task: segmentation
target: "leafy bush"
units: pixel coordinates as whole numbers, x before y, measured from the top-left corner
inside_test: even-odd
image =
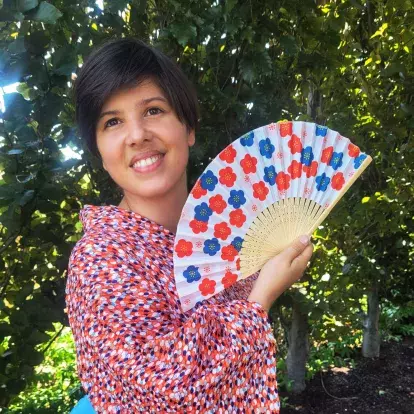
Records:
[[[30,414],[35,413],[67,413],[84,394],[81,387],[76,371],[75,352],[73,338],[70,329],[54,323],[57,333],[62,329],[61,333],[46,351],[44,361],[36,367],[34,379],[26,389],[13,399],[9,407],[8,413]]]

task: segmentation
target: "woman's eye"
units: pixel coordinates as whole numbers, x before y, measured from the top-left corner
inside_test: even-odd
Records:
[[[109,120],[105,123],[104,128],[107,129],[105,128],[112,126],[117,124],[115,123],[114,125],[113,121],[117,121],[117,119],[115,118],[113,118]]]
[[[147,112],[148,115],[156,115],[163,112],[160,108],[154,107],[153,108],[149,108]]]

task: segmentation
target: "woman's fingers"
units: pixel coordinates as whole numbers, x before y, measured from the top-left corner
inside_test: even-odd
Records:
[[[293,242],[292,242],[290,246],[289,246],[280,253],[280,256],[288,262],[288,264],[292,264],[293,261],[301,255],[302,255],[309,245],[309,236],[305,235],[302,235]]]
[[[295,258],[294,259],[291,264],[292,267],[301,269],[302,273],[304,271],[312,255],[313,251],[313,246],[314,245],[310,244],[309,245],[305,247],[301,254],[300,254]]]

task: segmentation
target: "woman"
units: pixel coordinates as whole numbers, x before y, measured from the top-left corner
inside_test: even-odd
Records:
[[[78,374],[94,409],[97,413],[223,412],[280,412],[276,380],[275,341],[267,313],[276,298],[301,276],[312,254],[312,246],[305,237],[268,262],[258,275],[243,280],[185,313],[181,309],[173,278],[173,252],[174,238],[181,212],[188,195],[186,171],[190,146],[194,145],[198,115],[196,97],[187,79],[176,65],[160,52],[133,38],[125,38],[108,42],[93,52],[82,67],[75,85],[77,123],[81,135],[93,152],[100,156],[103,166],[124,194],[119,206],[85,206],[79,215],[85,232],[71,254],[66,295],[69,319],[76,345]]]

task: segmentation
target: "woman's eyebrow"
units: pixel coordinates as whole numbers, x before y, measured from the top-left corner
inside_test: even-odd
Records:
[[[160,96],[155,96],[153,97],[152,97],[140,100],[136,105],[137,106],[147,105],[153,101],[157,101],[156,100],[168,103],[168,102],[164,97]],[[101,113],[98,119],[99,120],[103,118],[104,116],[109,115],[116,115],[120,113],[122,111],[116,110],[109,110]]]

